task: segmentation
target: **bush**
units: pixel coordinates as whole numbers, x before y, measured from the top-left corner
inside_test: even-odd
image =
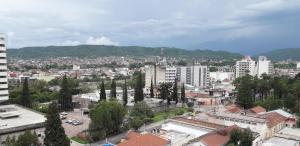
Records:
[[[185,114],[184,113],[184,109],[180,108],[181,109],[176,109],[175,114],[176,116],[181,115]]]
[[[189,113],[190,112],[194,112],[194,109],[192,108],[188,108]]]
[[[194,102],[188,102],[187,105],[189,108],[193,107],[194,106]]]

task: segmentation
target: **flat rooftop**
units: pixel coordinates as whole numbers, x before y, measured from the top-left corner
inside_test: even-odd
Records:
[[[282,138],[277,137],[273,137],[271,138],[266,141],[262,143],[262,146],[299,146],[299,142],[295,140],[293,140]]]
[[[11,133],[24,130],[38,128],[43,127],[46,120],[46,117],[42,114],[38,112],[32,110],[16,105],[2,105],[4,106],[0,106],[0,135],[2,134]]]

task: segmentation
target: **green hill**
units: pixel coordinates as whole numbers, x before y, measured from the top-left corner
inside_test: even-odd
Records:
[[[260,55],[266,56],[270,59],[276,61],[291,59],[291,60],[300,61],[300,48],[289,48],[287,49],[282,49],[274,50],[264,53],[257,55],[258,56],[262,56]]]
[[[91,45],[81,45],[77,46],[59,46],[37,47],[28,47],[17,49],[7,49],[8,57],[29,58],[36,58],[59,57],[64,57],[68,56],[73,57],[84,57],[119,56],[156,56],[160,55],[161,49],[160,47],[154,48],[149,47],[131,46],[113,46]],[[164,48],[164,55],[168,57],[178,57],[200,59],[233,59],[240,58],[243,56],[237,53],[232,53],[224,51],[199,50],[187,50],[175,48]]]

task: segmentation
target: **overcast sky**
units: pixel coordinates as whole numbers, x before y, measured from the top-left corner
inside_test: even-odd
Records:
[[[244,53],[245,54],[254,54],[258,52],[263,52],[271,49],[295,47],[300,47],[300,0],[0,0],[0,32],[7,34],[8,47],[15,48],[26,46],[69,45],[87,44],[120,45],[163,46],[176,47],[190,49],[203,49],[226,50]]]

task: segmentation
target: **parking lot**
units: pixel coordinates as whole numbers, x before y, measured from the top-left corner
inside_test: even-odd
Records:
[[[88,115],[82,115],[82,111],[79,109],[74,109],[74,111],[70,112],[66,112],[66,118],[64,119],[62,119],[62,124],[65,130],[65,132],[68,137],[72,137],[75,136],[82,131],[88,129],[88,128],[90,121],[90,117],[89,119]],[[74,122],[71,122],[72,121]]]

